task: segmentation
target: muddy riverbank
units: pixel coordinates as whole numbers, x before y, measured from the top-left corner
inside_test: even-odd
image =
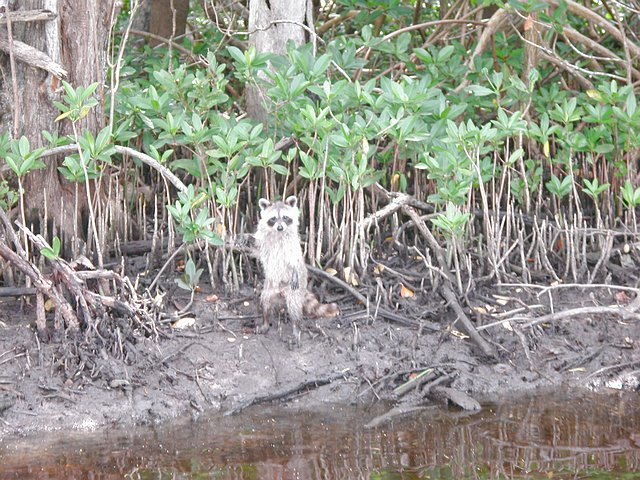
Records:
[[[564,385],[570,388],[638,388],[640,358],[638,317],[624,309],[634,297],[622,290],[602,288],[542,288],[520,286],[485,291],[470,299],[472,316],[482,335],[498,352],[498,359],[487,358],[470,339],[461,333],[440,298],[423,299],[426,328],[416,328],[383,319],[361,305],[341,303],[341,317],[307,322],[301,347],[291,351],[286,342],[288,325],[271,329],[267,335],[255,335],[253,327],[258,318],[255,292],[248,290],[236,296],[214,300],[201,293],[192,307],[194,324],[178,330],[163,324],[159,338],[136,337],[136,360],[118,361],[107,351],[74,369],[65,368],[65,352],[74,352],[74,340],[38,342],[32,323],[32,307],[3,299],[0,332],[0,436],[51,430],[93,430],[115,425],[139,425],[158,424],[177,417],[215,412],[241,412],[245,406],[276,402],[292,402],[307,409],[319,404],[369,404],[383,400],[413,408],[450,400],[436,393],[436,385],[481,401],[501,399],[512,393]],[[532,320],[555,311],[542,322],[533,324]],[[559,314],[583,307],[572,316]]]

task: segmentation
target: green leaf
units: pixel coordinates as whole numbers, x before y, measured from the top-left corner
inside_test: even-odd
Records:
[[[44,247],[40,249],[40,253],[46,258],[50,260],[54,260],[58,258],[58,256],[51,248],[47,247]]]
[[[518,148],[511,154],[507,162],[508,165],[512,165],[518,160],[522,158],[524,154],[524,150],[522,148]]]
[[[238,47],[233,46],[229,46],[228,45],[227,50],[233,59],[237,62],[241,64],[246,65],[246,61],[245,57],[243,53]]]
[[[635,95],[633,91],[632,89],[628,94],[625,105],[626,107],[626,112],[629,117],[633,117],[637,109],[637,103]]]
[[[19,153],[23,158],[27,157],[30,151],[30,145],[28,140],[26,136],[22,136],[19,141],[18,144],[18,149]]]
[[[472,85],[468,87],[467,88],[468,92],[472,95],[480,97],[492,95],[496,94],[493,90],[483,86],[477,85]]]
[[[275,164],[275,163],[271,165],[271,168],[277,173],[281,175],[285,176],[289,173],[288,169],[284,166],[279,164]]]

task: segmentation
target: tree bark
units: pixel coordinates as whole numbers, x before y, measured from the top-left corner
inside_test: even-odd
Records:
[[[169,39],[183,35],[186,29],[186,22],[189,9],[189,0],[153,0],[151,4],[150,26],[149,32],[164,38]],[[153,46],[160,44],[160,41],[152,38],[149,43]]]
[[[12,38],[37,50],[63,68],[67,75],[66,79],[73,87],[86,86],[94,82],[100,83],[97,93],[100,103],[79,125],[80,130],[86,128],[95,133],[104,126],[104,81],[109,24],[113,2],[109,0],[22,0],[16,4],[20,10],[48,10],[56,15],[54,19],[16,23],[12,25]],[[41,134],[44,130],[61,135],[71,133],[70,123],[66,120],[56,124],[55,119],[59,113],[52,102],[60,99],[60,83],[58,77],[42,69],[25,63],[14,57],[16,92],[10,75],[0,77],[0,111],[5,112],[0,119],[0,129],[15,132],[17,136],[26,135],[32,148],[46,146]],[[46,168],[29,173],[25,178],[26,207],[31,222],[37,223],[47,218],[55,222],[57,231],[67,237],[79,229],[74,228],[75,210],[74,186],[63,179],[57,169],[58,161],[49,160]],[[8,54],[0,54],[3,71],[11,72]],[[11,114],[17,108],[16,123]],[[86,198],[82,198],[79,205],[86,205]]]
[[[268,53],[282,54],[286,53],[286,43],[290,40],[296,45],[302,45],[307,39],[307,33],[305,27],[313,28],[312,10],[313,6],[311,0],[249,0],[249,44],[255,46],[257,53]],[[247,85],[246,96],[247,112],[253,118],[262,122],[266,121],[268,101],[264,89],[259,84]]]

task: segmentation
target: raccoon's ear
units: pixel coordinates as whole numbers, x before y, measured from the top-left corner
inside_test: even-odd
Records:
[[[264,210],[270,207],[271,205],[271,204],[268,200],[264,198],[260,198],[258,203],[260,210]]]
[[[286,204],[291,207],[294,208],[297,206],[297,198],[293,195],[286,198],[285,203]]]

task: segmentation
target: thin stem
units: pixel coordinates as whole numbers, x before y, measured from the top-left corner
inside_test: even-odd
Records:
[[[86,193],[87,197],[87,203],[89,210],[89,218],[92,230],[92,233],[95,239],[96,251],[98,259],[98,264],[100,269],[104,268],[102,249],[100,243],[100,239],[98,235],[95,219],[95,213],[91,199],[90,182],[88,171],[85,163],[81,146],[77,143],[77,148],[80,159],[80,163],[82,167],[85,180]],[[78,143],[79,138],[75,122],[72,122],[74,137]]]

